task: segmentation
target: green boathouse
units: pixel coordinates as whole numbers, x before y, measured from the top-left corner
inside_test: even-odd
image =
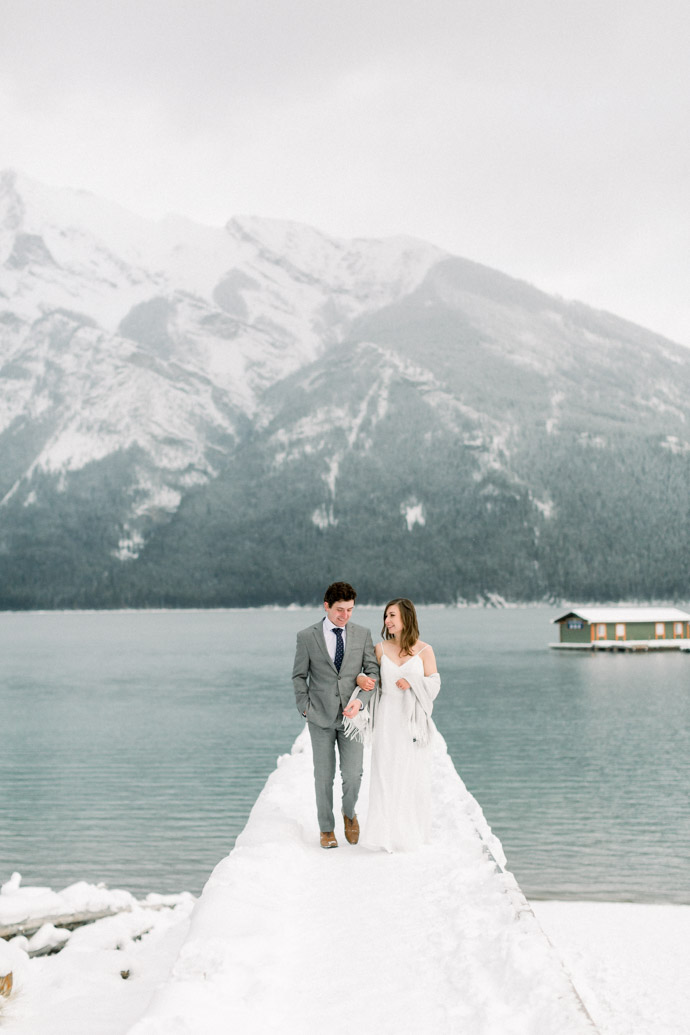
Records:
[[[549,645],[555,648],[613,650],[690,649],[690,614],[676,607],[584,607],[571,610],[552,620],[560,628],[560,641]]]

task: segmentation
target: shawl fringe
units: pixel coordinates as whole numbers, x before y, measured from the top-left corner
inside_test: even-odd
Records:
[[[343,728],[346,736],[354,741],[360,742],[366,746],[371,742],[372,722],[370,711],[368,707],[363,706],[355,716],[351,718],[343,716]],[[348,701],[348,705],[358,698],[359,686],[356,686],[355,690]]]

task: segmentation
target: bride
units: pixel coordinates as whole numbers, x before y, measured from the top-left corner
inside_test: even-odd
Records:
[[[431,717],[433,702],[440,689],[440,680],[432,647],[420,639],[416,611],[411,600],[400,598],[391,601],[384,610],[383,640],[375,648],[381,676],[381,693],[375,709],[373,726],[369,809],[361,842],[371,848],[382,848],[388,851],[415,849],[431,840],[431,816],[430,743],[435,730]]]

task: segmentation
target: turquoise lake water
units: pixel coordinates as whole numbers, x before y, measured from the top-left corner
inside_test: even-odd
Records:
[[[18,869],[25,883],[62,887],[80,878],[142,893],[189,890],[198,894],[215,864],[230,850],[279,754],[287,752],[301,728],[290,681],[295,632],[320,617],[317,610],[252,611],[0,614],[0,883]],[[553,608],[488,609],[420,608],[421,633],[435,648],[443,683],[434,716],[457,768],[503,845],[511,868],[527,896],[690,903],[690,655],[675,652],[638,655],[551,652],[546,645],[556,638]],[[380,639],[381,611],[358,607],[355,619]]]

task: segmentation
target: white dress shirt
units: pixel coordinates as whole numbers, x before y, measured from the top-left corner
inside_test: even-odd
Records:
[[[340,629],[342,633],[343,648],[345,649],[347,633],[345,628],[334,625],[326,615],[323,620],[323,630],[325,642],[331,660],[335,662],[335,657],[337,638],[334,632],[336,628]]]

